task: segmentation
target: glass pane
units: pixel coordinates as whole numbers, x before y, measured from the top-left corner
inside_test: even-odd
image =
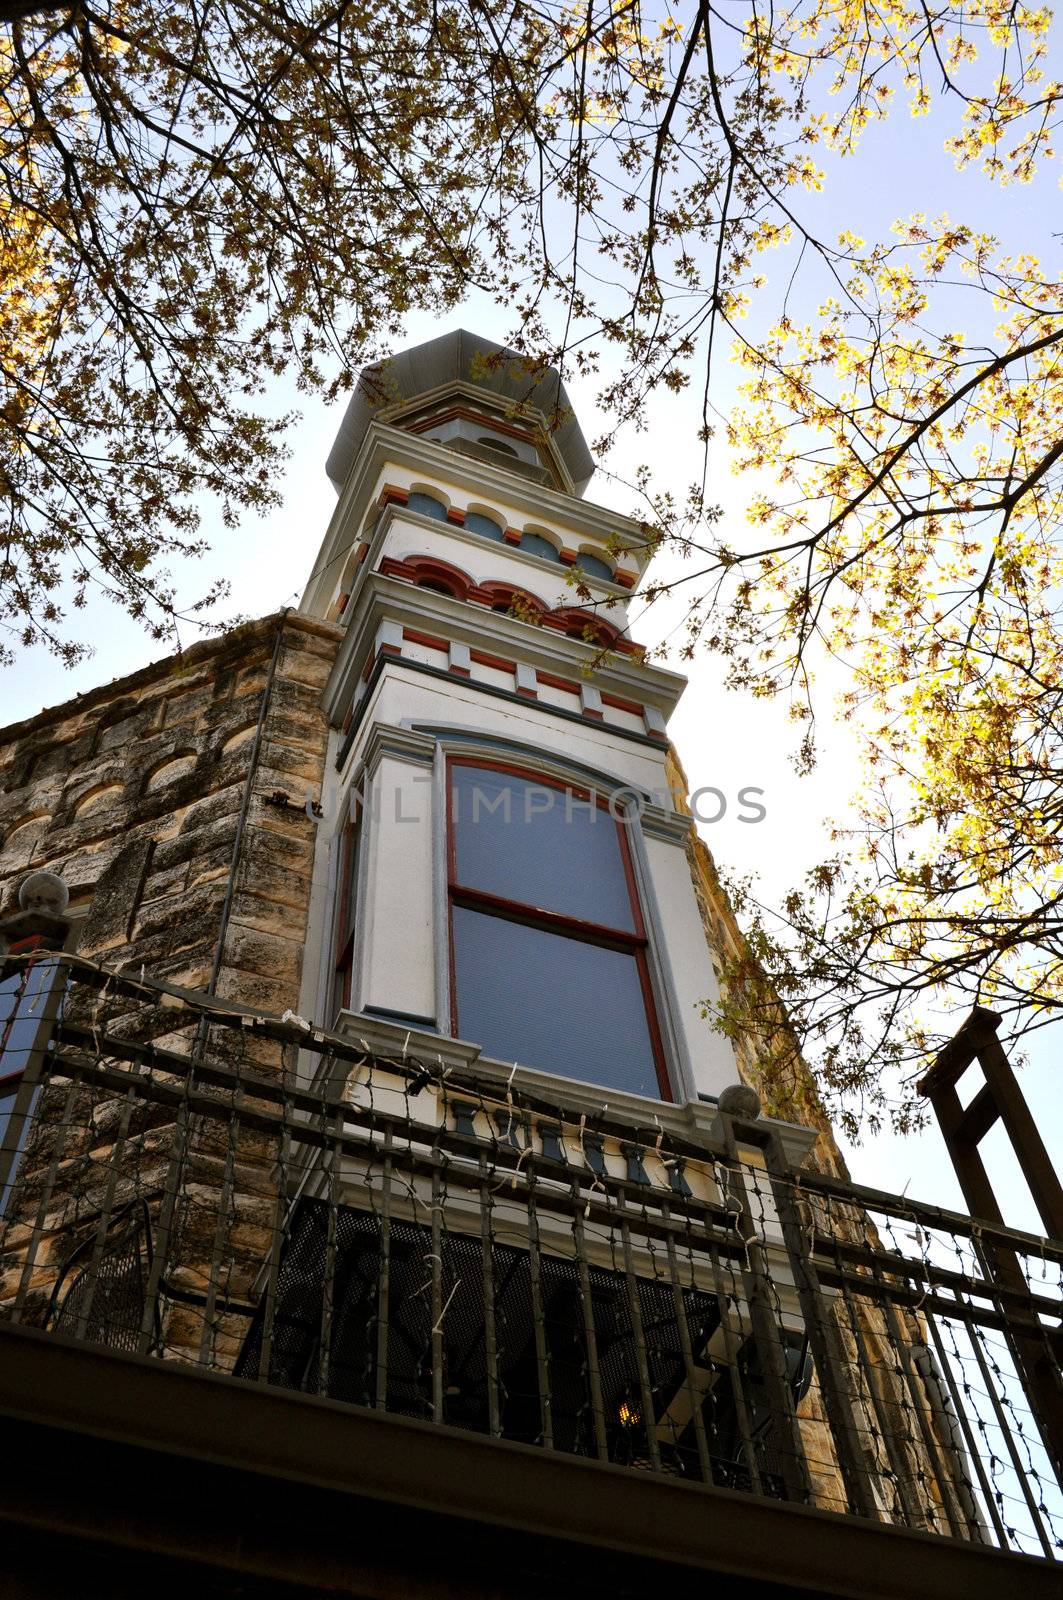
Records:
[[[527,905],[628,932],[635,929],[617,825],[607,809],[570,792],[529,778],[490,769],[456,764],[451,767],[452,807],[458,883]]]
[[[486,1055],[638,1094],[660,1098],[644,1002],[634,956],[455,906],[452,914],[459,1037],[479,1044]]]
[[[2,1142],[7,1130],[10,1118],[22,1081],[19,1077],[6,1080],[0,1084],[0,1142]]]
[[[414,492],[409,495],[407,503],[407,509],[440,520],[446,520],[446,507],[441,501],[434,497],[421,492]]]
[[[531,553],[544,559],[556,562],[560,562],[560,555],[557,549],[550,541],[539,535],[531,533],[523,533],[519,548],[527,553]]]
[[[0,983],[0,1079],[25,1071],[29,1058],[29,1053],[37,1038],[49,988],[56,968],[54,959],[46,957],[33,962],[25,971],[14,974]]]
[[[581,553],[577,556],[576,565],[589,576],[611,581],[615,578],[613,571],[603,560],[588,553]]]
[[[500,542],[503,538],[503,528],[491,518],[479,513],[470,512],[466,514],[464,526],[467,530]]]

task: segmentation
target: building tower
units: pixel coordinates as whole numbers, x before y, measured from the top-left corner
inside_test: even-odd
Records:
[[[643,529],[583,497],[594,464],[556,372],[532,374],[510,352],[463,332],[444,335],[363,374],[327,463],[339,499],[298,610],[267,618],[7,730],[2,747],[0,1062],[0,1412],[12,1420],[3,1503],[24,1534],[24,1593],[60,1594],[71,1564],[97,1559],[108,1600],[201,1572],[205,1592],[454,1596],[561,1592],[616,1593],[739,1578],[750,1594],[882,1596],[881,1571],[908,1562],[918,1594],[963,1597],[1019,1578],[1035,1597],[1058,1525],[1046,1446],[1014,1429],[1039,1480],[1018,1535],[998,1510],[1013,1487],[967,1380],[972,1368],[1011,1405],[1021,1364],[986,1378],[981,1326],[1009,1335],[1009,1314],[1045,1317],[1043,1281],[1020,1291],[1030,1245],[908,1200],[853,1189],[805,1076],[781,1099],[758,1075],[758,1040],[734,1049],[704,1015],[717,996],[717,963],[741,938],[684,805],[666,728],[684,680],[647,659],[628,631],[628,604],[649,560]],[[928,1247],[905,1248],[907,1225],[946,1236],[955,1256],[943,1278]],[[985,1276],[1003,1246],[1013,1253],[1012,1286],[986,1310]],[[190,1524],[183,1506],[190,1462],[205,1487]]]
[[[639,527],[581,497],[594,465],[555,374],[534,385],[505,351],[461,331],[392,360],[369,400],[371,376],[352,401],[327,464],[340,499],[300,609],[346,626],[322,703],[333,731],[325,767],[318,865],[325,903],[339,905],[340,935],[323,933],[305,972],[302,1003],[308,1016],[356,1014],[375,1042],[437,1049],[452,1036],[535,1081],[561,1078],[594,1084],[620,1104],[626,1094],[697,1108],[739,1079],[731,1047],[698,1012],[716,985],[684,849],[693,824],[672,805],[666,726],[684,680],[648,662],[627,633],[627,603],[647,559]],[[328,924],[314,904],[310,928]]]

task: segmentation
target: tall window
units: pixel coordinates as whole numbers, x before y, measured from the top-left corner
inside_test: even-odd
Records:
[[[337,911],[334,946],[336,952],[332,996],[332,1021],[341,1010],[350,1008],[352,1001],[352,980],[354,957],[356,906],[356,879],[362,808],[359,801],[351,800],[352,811],[339,836],[339,857]]]
[[[44,953],[26,965],[21,965],[0,980],[0,1213],[4,1209],[29,1129],[30,1121],[40,1084],[25,1079],[34,1049],[40,1046],[49,998],[59,970],[55,955]]]
[[[452,758],[449,769],[449,870],[453,1023],[456,1034],[479,1044],[487,1055],[644,1095],[669,1096],[646,961],[646,934],[637,898],[625,826],[611,814],[607,799],[504,766]]]

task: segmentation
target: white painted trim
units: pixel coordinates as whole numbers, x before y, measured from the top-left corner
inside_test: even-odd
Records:
[[[689,1056],[681,1023],[679,1002],[667,959],[662,913],[645,849],[641,826],[630,823],[627,835],[638,896],[647,935],[647,953],[651,983],[666,1060],[666,1066],[675,1101],[696,1100],[697,1094],[694,1066]]]
[[[434,955],[437,1003],[437,1026],[448,1038],[451,1033],[453,1010],[450,965],[450,923],[447,812],[448,805],[446,765],[448,750],[437,737],[434,741],[435,759],[433,774],[433,861]]]
[[[436,747],[434,739],[405,727],[373,722],[361,746],[361,757],[358,768],[370,779],[374,777],[381,760],[386,755],[419,766],[432,766]],[[355,773],[351,777],[356,781]]]
[[[655,1100],[509,1063],[483,1056],[479,1046],[469,1041],[447,1038],[352,1012],[343,1012],[336,1029],[381,1055],[409,1058],[449,1070],[475,1071],[475,1075],[503,1088],[510,1086],[551,1102],[578,1123],[593,1095],[595,1114],[632,1122],[632,1133],[640,1133],[652,1144],[658,1129],[687,1140],[713,1145],[722,1153],[725,1147],[723,1123],[715,1104],[697,1100],[684,1103]],[[797,1167],[817,1140],[817,1130],[763,1116],[757,1122],[780,1133],[788,1158]],[[743,1156],[748,1158],[748,1147],[742,1147]]]
[[[648,804],[643,807],[641,820],[644,833],[648,835],[679,846],[684,847],[694,828],[693,818],[683,813],[668,811],[654,804]]]

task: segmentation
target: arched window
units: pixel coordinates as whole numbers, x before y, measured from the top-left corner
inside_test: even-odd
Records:
[[[486,446],[511,457],[519,459],[519,452],[511,445],[492,435],[485,435],[478,438],[477,443]]]
[[[501,612],[511,612],[523,620],[538,624],[546,613],[544,602],[528,591],[498,580],[491,580],[481,585],[477,597],[481,602],[490,606],[491,610]]]
[[[417,491],[410,494],[407,503],[407,509],[438,520],[447,520],[447,508],[438,498],[423,492]]]
[[[558,549],[546,538],[536,533],[524,532],[521,537],[519,548],[526,552],[554,562],[560,562],[560,555]]]
[[[614,574],[612,568],[604,561],[598,557],[586,552],[580,552],[576,558],[575,565],[583,571],[587,576],[608,581],[614,581]]]
[[[464,525],[467,530],[487,538],[497,541],[503,541],[503,529],[501,525],[485,515],[477,512],[467,512],[465,518]]]
[[[565,628],[565,636],[595,645],[601,648],[608,648],[613,642],[605,626],[596,623],[594,619],[585,617],[569,621]]]
[[[486,1055],[646,1096],[669,1096],[646,960],[647,939],[637,896],[624,823],[612,814],[608,798],[501,765],[453,757],[449,766],[449,888],[455,1034],[479,1044]]]

